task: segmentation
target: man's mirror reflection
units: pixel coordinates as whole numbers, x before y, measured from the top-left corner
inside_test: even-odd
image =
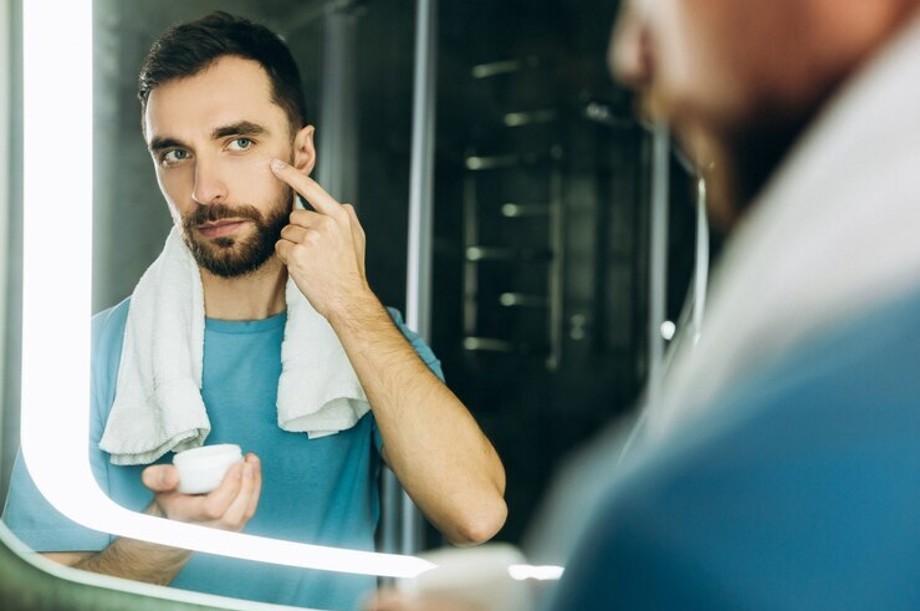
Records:
[[[126,507],[168,519],[302,542],[372,551],[380,513],[378,477],[385,463],[431,524],[453,545],[475,544],[490,539],[505,523],[505,474],[499,456],[463,403],[443,384],[440,362],[421,338],[405,326],[399,311],[381,305],[365,274],[365,233],[354,207],[336,200],[310,177],[318,158],[296,62],[282,39],[266,27],[220,11],[168,29],[151,46],[137,77],[142,132],[172,224],[162,251],[127,298],[93,317],[91,466],[104,492]],[[374,577],[287,570],[97,533],[70,522],[44,501],[21,464],[15,466],[3,519],[28,546],[61,563],[90,571],[198,591],[283,604],[335,609],[352,608],[376,586]],[[202,445],[238,444],[245,453],[213,491],[201,494],[183,494],[172,454]]]

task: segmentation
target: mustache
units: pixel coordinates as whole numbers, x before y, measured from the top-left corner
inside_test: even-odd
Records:
[[[223,204],[213,204],[206,206],[201,206],[197,208],[185,218],[186,225],[198,225],[227,218],[247,218],[261,223],[264,218],[260,211],[251,205],[230,206]]]

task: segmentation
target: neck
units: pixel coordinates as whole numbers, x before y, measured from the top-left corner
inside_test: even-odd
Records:
[[[277,257],[273,256],[259,269],[242,276],[231,278],[220,277],[201,269],[206,317],[232,321],[259,320],[284,312],[286,306],[285,295],[285,287],[288,276],[286,268]]]
[[[717,231],[728,234],[756,200],[772,176],[777,170],[813,117],[811,113],[804,113],[795,117],[784,117],[784,121],[766,121],[761,125],[729,134],[723,133],[711,138],[698,132],[689,141],[688,150],[692,151],[691,156],[699,161],[700,172],[707,183],[707,201],[710,220]]]

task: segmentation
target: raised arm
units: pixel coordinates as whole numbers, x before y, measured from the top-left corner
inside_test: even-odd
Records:
[[[368,285],[364,269],[365,236],[352,206],[338,203],[312,179],[277,159],[271,166],[276,175],[304,197],[315,210],[295,210],[275,248],[300,290],[335,330],[365,390],[383,439],[383,456],[413,500],[450,542],[457,544],[479,543],[490,538],[503,526],[507,511],[504,500],[505,474],[498,455],[463,403],[430,371],[398,329]]]

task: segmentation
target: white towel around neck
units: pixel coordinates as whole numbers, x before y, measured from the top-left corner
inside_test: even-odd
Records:
[[[114,400],[99,447],[109,454],[113,465],[149,464],[170,451],[178,451],[202,445],[212,429],[201,394],[205,320],[203,291],[199,268],[176,228],[172,229],[160,255],[142,276],[131,297]],[[278,385],[277,411],[278,425],[282,430],[307,433],[312,439],[350,428],[369,410],[368,400],[335,332],[288,277],[286,289],[287,318],[281,352],[282,370]]]

